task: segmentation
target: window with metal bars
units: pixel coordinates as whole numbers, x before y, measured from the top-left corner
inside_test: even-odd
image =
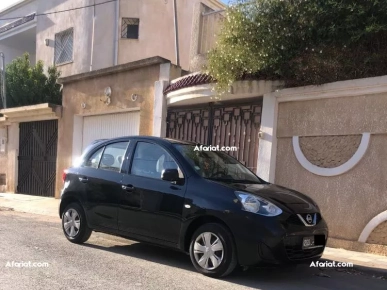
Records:
[[[57,64],[61,64],[73,61],[73,28],[71,28],[66,30],[59,33],[55,34],[55,58],[54,62],[57,66]]]
[[[122,23],[121,36],[122,38],[133,39],[138,39],[139,37],[139,19],[137,18],[122,18]]]

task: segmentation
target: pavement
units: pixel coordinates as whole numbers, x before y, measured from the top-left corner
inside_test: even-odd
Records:
[[[0,289],[36,290],[61,289],[113,289],[117,290],[138,289],[188,289],[240,290],[245,289],[280,290],[311,290],[341,290],[346,289],[361,290],[365,289],[386,290],[387,282],[384,278],[349,268],[325,269],[314,268],[309,265],[299,265],[295,267],[251,268],[246,271],[240,270],[223,279],[212,279],[197,273],[192,265],[188,255],[178,252],[99,233],[94,233],[84,245],[78,245],[68,242],[62,232],[60,220],[42,215],[16,212],[5,208],[0,208]]]
[[[0,193],[0,207],[10,208],[16,211],[21,212],[37,214],[42,215],[59,217],[59,207],[60,199],[37,196],[9,193]]]
[[[387,256],[383,256],[365,253],[327,247],[324,252],[321,262],[331,262],[352,263],[353,265],[352,271],[358,271],[362,273],[367,273],[375,278],[387,279]],[[35,214],[31,217],[46,216],[54,217],[48,220],[59,224],[58,209],[60,200],[58,199],[17,194],[9,193],[0,193],[0,209],[6,210],[6,209],[22,213]],[[320,269],[324,269],[324,265],[319,265]]]

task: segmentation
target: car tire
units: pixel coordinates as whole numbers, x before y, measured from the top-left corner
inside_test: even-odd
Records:
[[[202,226],[196,230],[192,237],[189,250],[190,257],[193,264],[197,271],[204,275],[215,278],[225,277],[233,272],[237,265],[237,259],[236,248],[231,234],[227,228],[220,224],[216,223],[210,223]]]
[[[81,244],[87,241],[91,235],[92,230],[88,227],[85,214],[83,208],[77,203],[70,203],[65,209],[62,214],[62,228],[65,236],[70,242],[74,243]]]

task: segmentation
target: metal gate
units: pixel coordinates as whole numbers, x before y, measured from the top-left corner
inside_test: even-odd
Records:
[[[58,131],[58,124],[57,120],[51,120],[49,121],[44,121],[20,123],[19,129],[20,133],[19,144],[18,171],[18,181],[17,192],[20,193],[33,195],[55,197],[56,166]]]
[[[169,108],[167,116],[167,137],[181,140],[197,142],[205,145],[234,146],[239,147],[236,152],[231,151],[227,153],[234,157],[253,171],[255,172],[257,167],[258,149],[258,142],[259,144],[258,133],[260,128],[262,103],[255,101],[249,103],[226,105],[215,105],[211,103],[206,106],[199,107]]]

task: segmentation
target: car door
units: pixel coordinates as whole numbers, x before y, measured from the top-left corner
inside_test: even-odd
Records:
[[[123,194],[129,198],[139,201],[139,208],[123,206],[119,209],[119,229],[131,233],[169,243],[177,244],[179,239],[186,186],[184,182],[176,184],[161,179],[162,170],[172,167],[179,170],[182,182],[185,178],[174,158],[166,149],[155,143],[144,141],[137,141],[131,158],[129,174],[125,174],[122,181],[123,189]]]
[[[89,223],[94,227],[111,230],[118,230],[118,225],[117,221],[118,215],[118,210],[121,200],[121,185],[122,177],[121,168],[128,145],[130,141],[121,141],[106,144],[97,149],[87,158],[79,175],[79,180],[86,184],[86,208]]]

